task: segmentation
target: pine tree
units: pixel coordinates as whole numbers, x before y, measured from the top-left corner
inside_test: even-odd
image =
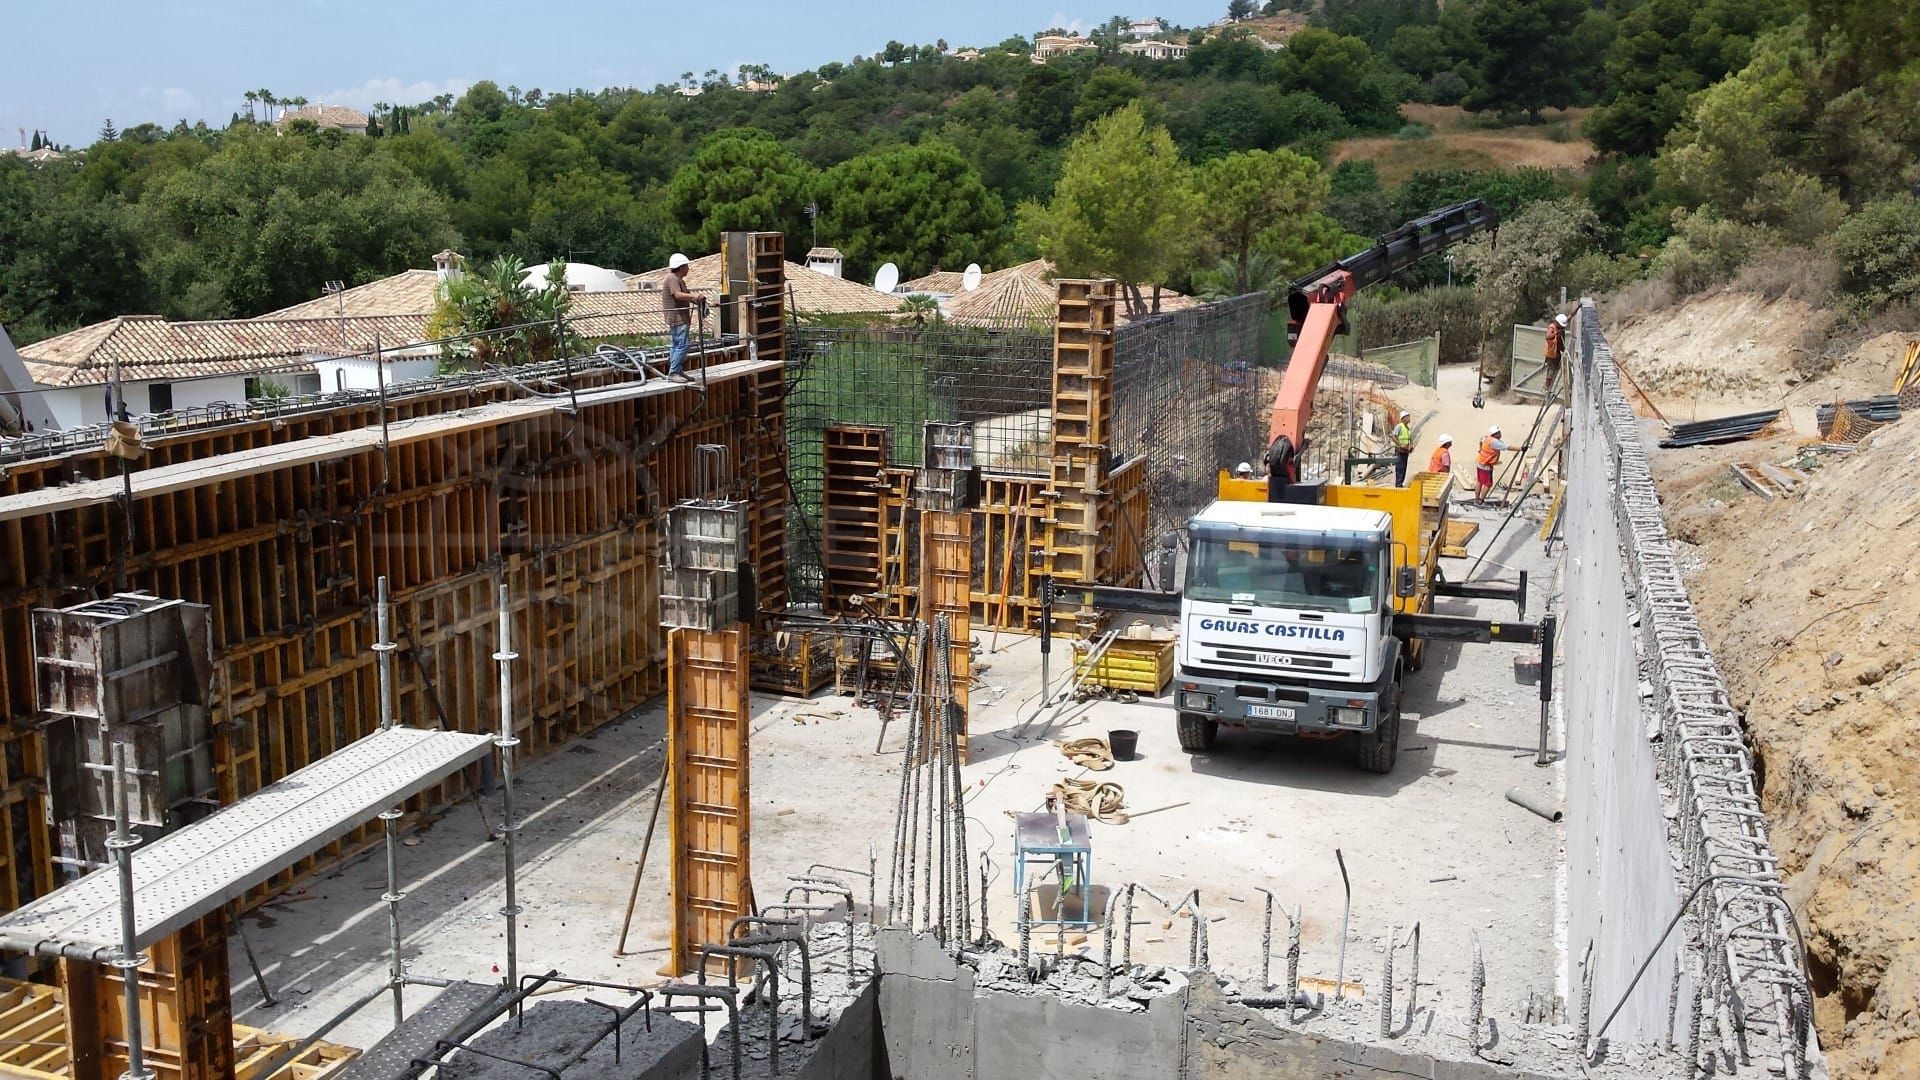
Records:
[[[32,136],[29,151],[37,151],[43,148],[43,144],[40,133],[37,129]]]
[[[99,134],[99,140],[109,142],[118,140],[118,132],[110,118],[107,118]]]

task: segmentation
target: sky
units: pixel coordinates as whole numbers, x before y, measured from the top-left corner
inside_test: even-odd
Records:
[[[217,128],[244,107],[248,88],[364,109],[376,101],[410,103],[461,90],[480,79],[546,90],[671,83],[684,71],[731,70],[759,62],[788,73],[880,51],[890,38],[912,44],[987,45],[1054,26],[1085,30],[1117,14],[1195,26],[1223,16],[1226,0],[1142,0],[1136,10],[1110,11],[1113,0],[968,0],[958,3],[905,0],[735,0],[731,3],[664,3],[659,0],[429,3],[418,0],[268,0],[246,4],[187,0],[18,0],[3,6],[6,44],[0,66],[0,146],[19,142],[18,128],[43,129],[60,145],[89,145],[109,117],[117,127],[204,119]]]

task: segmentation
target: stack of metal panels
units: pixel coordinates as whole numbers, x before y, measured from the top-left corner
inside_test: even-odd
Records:
[[[1660,448],[1678,448],[1741,441],[1752,437],[1764,431],[1780,420],[1783,410],[1777,409],[1735,415],[1709,420],[1670,425],[1669,437],[1660,441]]]

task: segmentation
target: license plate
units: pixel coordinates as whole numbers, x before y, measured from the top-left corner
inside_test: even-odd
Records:
[[[1247,711],[1249,718],[1290,721],[1295,719],[1295,709],[1291,707],[1268,705],[1247,705]]]

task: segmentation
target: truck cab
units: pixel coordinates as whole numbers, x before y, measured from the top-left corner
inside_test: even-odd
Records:
[[[1419,648],[1395,630],[1396,611],[1423,610],[1446,493],[1445,478],[1420,474],[1405,488],[1327,486],[1315,502],[1265,502],[1265,483],[1221,476],[1219,498],[1190,519],[1174,686],[1181,746],[1191,753],[1211,749],[1221,726],[1305,737],[1350,739],[1362,769],[1390,772],[1397,755],[1402,684]]]

